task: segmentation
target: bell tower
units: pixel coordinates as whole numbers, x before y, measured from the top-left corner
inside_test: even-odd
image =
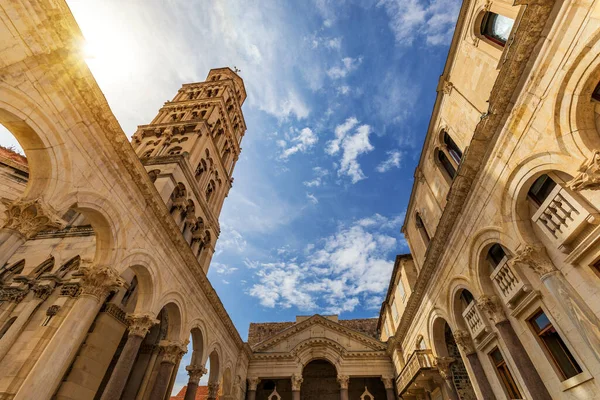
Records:
[[[211,69],[205,82],[184,84],[172,100],[165,103],[150,124],[139,126],[132,139],[132,144],[154,183],[176,223],[202,266],[207,273],[220,230],[218,219],[224,200],[233,184],[232,173],[241,150],[240,146],[246,127],[241,108],[246,96],[243,80],[230,68]]]

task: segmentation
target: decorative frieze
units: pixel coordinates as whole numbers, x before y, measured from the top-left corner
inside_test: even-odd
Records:
[[[153,326],[159,322],[153,315],[145,313],[134,314],[130,314],[126,316],[123,311],[124,319],[128,323],[129,336],[136,336],[145,337],[149,330]]]
[[[5,213],[6,219],[3,228],[10,229],[18,232],[27,240],[31,238],[41,231],[51,229],[61,229],[66,226],[66,222],[59,217],[56,212],[41,199],[29,200],[24,200],[21,199],[11,202],[3,200],[6,207]]]
[[[105,303],[101,309],[101,311],[106,313],[110,315],[118,321],[125,325],[127,325],[126,314],[124,310],[118,305],[114,303]]]

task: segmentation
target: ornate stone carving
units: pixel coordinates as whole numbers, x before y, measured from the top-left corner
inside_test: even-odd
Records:
[[[118,321],[125,325],[127,325],[126,314],[122,307],[114,303],[105,303],[102,308],[101,311],[106,313],[110,315]]]
[[[32,289],[34,293],[35,298],[42,299],[40,300],[45,301],[51,294],[54,288],[53,286],[45,284],[35,284]]]
[[[450,365],[455,361],[455,359],[451,357],[437,357],[435,360],[435,364],[441,377],[446,380],[451,379],[452,377],[452,373],[450,369]]]
[[[60,296],[73,297],[73,298],[77,297],[80,293],[80,285],[77,283],[67,283],[62,286],[60,292]]]
[[[449,81],[444,81],[443,84],[442,90],[444,94],[449,95],[450,95],[454,87],[454,85]]]
[[[546,249],[543,247],[534,247],[527,244],[525,247],[517,251],[514,257],[509,261],[516,266],[525,266],[531,269],[542,278],[544,276],[557,270],[553,263],[548,257],[546,253]]]
[[[80,271],[82,274],[82,294],[95,297],[102,302],[111,291],[119,287],[124,286],[125,282],[113,268],[108,266],[95,266],[88,264],[80,266]]]
[[[337,380],[340,385],[340,388],[343,389],[348,389],[349,382],[349,378],[350,379],[348,375],[337,375]]]
[[[258,384],[260,383],[261,379],[257,377],[248,377],[248,390],[251,391],[256,391],[257,387]]]
[[[66,222],[59,217],[53,210],[40,199],[34,200],[17,200],[13,202],[3,201],[6,207],[5,213],[6,215],[5,228],[17,231],[27,239],[29,239],[34,236],[39,232],[46,229],[61,229],[66,226]]]
[[[506,315],[498,297],[494,295],[495,296],[491,296],[483,295],[477,300],[476,306],[480,307],[481,310],[485,312],[488,317],[492,320],[495,325],[501,322],[506,320]]]
[[[385,375],[381,377],[381,379],[384,384],[385,389],[393,389],[393,383],[394,381],[393,376],[389,376]]]
[[[130,336],[136,336],[145,337],[151,327],[159,322],[153,315],[145,313],[140,313],[138,314],[130,314],[126,316],[126,320],[129,326],[128,328]]]
[[[456,343],[463,352],[467,355],[472,354],[476,352],[474,344],[470,334],[466,331],[462,330],[456,330],[453,334]]]
[[[219,389],[219,383],[217,382],[209,382],[208,385],[208,399],[214,399],[217,397]]]
[[[51,306],[46,310],[46,316],[50,316],[49,317],[53,316],[57,314],[61,307],[58,305],[55,304]]]
[[[300,391],[301,383],[302,385],[303,380],[302,376],[299,374],[293,374],[291,377],[292,391]]]
[[[582,163],[578,170],[579,174],[566,184],[571,190],[578,191],[589,189],[592,190],[596,190],[600,189],[600,150],[595,150],[589,160]]]
[[[187,351],[186,345],[180,342],[168,341],[162,341],[159,345],[161,349],[162,358],[161,362],[165,363],[176,364],[180,359]]]
[[[148,172],[148,174],[150,179],[152,183],[156,182],[157,179],[159,174],[160,174],[160,170],[159,169],[155,169]]]
[[[25,290],[16,288],[12,288],[8,287],[0,290],[0,301],[4,301],[16,303],[20,303],[24,299],[28,292]]]
[[[189,382],[191,383],[198,384],[202,376],[203,376],[207,373],[207,369],[203,366],[199,366],[189,365],[190,366],[186,366],[186,371],[188,372],[189,378]]]

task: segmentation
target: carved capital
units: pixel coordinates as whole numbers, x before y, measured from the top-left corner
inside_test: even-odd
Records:
[[[348,389],[349,381],[350,377],[347,375],[337,375],[337,381],[340,385],[340,388],[343,389]]]
[[[389,376],[385,375],[381,377],[381,379],[384,385],[385,389],[393,389],[393,376]]]
[[[82,294],[92,296],[98,299],[101,303],[111,291],[119,287],[124,286],[125,282],[113,268],[108,266],[95,266],[88,264],[80,265],[80,272],[82,275]]]
[[[441,377],[446,380],[451,379],[452,377],[452,373],[450,369],[450,365],[455,361],[455,359],[451,357],[437,357],[435,360],[435,364]]]
[[[198,384],[202,376],[203,376],[207,373],[207,369],[203,366],[199,366],[189,365],[190,366],[186,366],[186,371],[188,372],[189,378],[189,382],[191,383]]]
[[[443,84],[442,90],[444,94],[449,95],[450,95],[454,86],[450,81],[444,81]]]
[[[0,290],[0,301],[12,302],[17,304],[21,302],[25,297],[29,291],[23,289],[8,287]]]
[[[44,284],[35,284],[32,289],[34,293],[35,298],[45,301],[50,295],[54,289],[54,287],[50,285]]]
[[[186,345],[181,342],[177,341],[168,341],[164,340],[159,343],[160,349],[162,355],[161,362],[164,363],[169,363],[175,365],[180,359],[187,351]]]
[[[126,316],[126,320],[128,324],[129,336],[136,336],[145,337],[151,327],[159,322],[153,315],[145,313],[140,313],[138,314],[130,314]]]
[[[453,334],[456,343],[459,347],[467,356],[476,352],[474,344],[470,334],[466,331],[462,330],[456,330]]]
[[[34,236],[42,230],[57,229],[61,229],[66,226],[66,222],[60,218],[54,210],[40,199],[34,200],[18,200],[11,202],[4,201],[6,208],[5,212],[6,218],[4,228],[10,229],[19,232],[25,239],[29,239]]]
[[[571,181],[567,182],[567,186],[573,191],[590,190],[600,190],[600,150],[595,150],[589,159],[582,163],[578,170],[579,172]]]
[[[482,295],[477,301],[476,307],[477,306],[493,321],[494,325],[506,320],[506,315],[499,299],[496,295],[492,296]]]
[[[537,247],[527,245],[517,251],[515,255],[510,261],[514,266],[524,266],[529,268],[535,272],[541,278],[548,274],[556,271],[557,269],[547,255],[546,250],[543,246]]]
[[[248,390],[251,391],[256,391],[257,387],[258,384],[260,383],[261,379],[257,377],[248,377]]]
[[[208,385],[208,399],[216,399],[217,396],[219,391],[219,383],[217,382],[209,382]]]
[[[291,376],[292,390],[293,391],[300,391],[301,383],[302,385],[303,380],[302,376],[299,374],[294,374]]]

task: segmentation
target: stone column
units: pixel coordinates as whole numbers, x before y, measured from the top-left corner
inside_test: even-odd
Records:
[[[2,301],[2,311],[0,314],[0,328],[1,330],[5,323],[9,320],[11,315],[15,308],[26,296],[28,292],[27,289],[8,287],[9,288],[0,289],[0,301]]]
[[[337,380],[340,385],[340,400],[349,400],[348,394],[349,376],[345,375],[337,375]]]
[[[158,372],[153,388],[150,394],[149,400],[163,400],[166,394],[174,367],[178,362],[179,360],[187,350],[185,345],[180,342],[168,341],[164,340],[159,343],[162,355]]]
[[[107,296],[114,289],[125,284],[113,268],[106,266],[98,266],[82,265],[80,267],[82,292],[70,311],[42,353],[25,380],[13,400],[28,400],[32,399],[43,400],[50,399],[56,391],[66,371],[76,355],[81,344],[86,337],[89,329]]]
[[[184,400],[196,400],[196,394],[201,377],[207,373],[207,369],[202,366],[198,366],[190,365],[186,367],[189,377],[188,383],[185,394]]]
[[[389,400],[395,400],[396,397],[394,391],[394,381],[393,376],[382,376],[381,379],[384,384],[384,385],[386,392],[386,399]]]
[[[535,399],[546,400],[551,400],[552,398],[549,393],[524,347],[518,337],[507,318],[497,296],[481,296],[478,300],[478,304],[482,310],[486,313],[495,326],[501,339],[504,343],[513,360],[518,372],[531,396]]]
[[[600,320],[581,296],[571,285],[564,276],[554,265],[547,255],[546,250],[543,246],[539,247],[526,246],[519,251],[511,261],[516,266],[524,266],[530,268],[539,276],[541,281],[574,325],[595,357],[600,363],[600,332],[598,328],[600,325]]]
[[[0,231],[0,267],[4,266],[20,246],[27,240],[34,236],[43,229],[62,229],[67,224],[53,210],[40,199],[32,200],[27,200],[19,199],[12,202],[5,202],[6,210],[5,209],[6,219],[4,225]]]
[[[34,297],[27,302],[21,311],[18,317],[5,333],[0,340],[0,359],[1,361],[14,344],[32,315],[41,303],[42,303],[47,299],[54,289],[53,284],[41,284],[33,287]]]
[[[219,382],[209,382],[208,385],[208,393],[207,400],[216,400],[219,390]]]
[[[447,394],[447,397],[451,400],[459,400],[453,380],[453,375],[450,366],[455,360],[454,358],[450,357],[436,357],[436,364],[438,371],[444,382],[442,387]]]
[[[106,400],[119,399],[121,396],[137,356],[139,348],[150,328],[155,324],[159,322],[150,314],[133,314],[127,316],[129,334],[127,341],[120,355],[102,395],[101,400]]]
[[[247,400],[255,400],[256,398],[256,394],[257,386],[260,382],[260,378],[254,377],[248,377],[248,379]]]
[[[291,378],[292,390],[292,400],[300,400],[300,388],[303,381],[302,375],[298,374],[293,374]]]
[[[495,400],[496,398],[482,366],[471,337],[469,333],[465,331],[458,330],[453,333],[455,341],[466,357],[469,363],[475,379],[483,397],[485,399]]]

